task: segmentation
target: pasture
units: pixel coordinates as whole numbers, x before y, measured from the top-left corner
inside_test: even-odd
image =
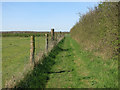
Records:
[[[21,74],[25,73],[27,69],[28,71],[29,69],[29,67],[27,67],[29,63],[30,51],[30,37],[3,37],[2,40],[2,84],[4,88],[5,83],[9,81],[10,79],[15,78],[22,78],[19,76],[23,76]],[[45,48],[45,37],[35,37],[35,48],[36,46],[35,51],[35,56],[36,58],[39,52],[43,52]]]

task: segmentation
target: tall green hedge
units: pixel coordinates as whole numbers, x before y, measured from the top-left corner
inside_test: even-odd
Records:
[[[84,15],[81,16],[79,22],[75,23],[77,24],[73,26],[70,32],[72,37],[78,42],[83,49],[93,52],[95,55],[100,56],[101,56],[106,59],[110,58],[114,58],[117,59],[118,53],[118,29],[120,30],[120,28],[118,28],[118,7],[118,2],[104,2],[102,3],[101,3],[96,7],[94,9],[90,9],[88,13]]]

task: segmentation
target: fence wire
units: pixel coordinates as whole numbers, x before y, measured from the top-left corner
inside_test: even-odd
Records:
[[[28,72],[30,71],[30,60],[29,62],[30,58],[30,37],[3,37],[2,48],[2,84],[3,88],[13,88],[17,82],[21,82],[19,81],[24,78],[24,77],[27,73]],[[40,36],[42,37],[35,37],[35,61],[40,61],[38,60],[43,57],[41,56],[45,53],[46,49],[45,51],[46,37],[44,36]],[[51,40],[51,36],[49,34],[48,41],[48,51],[52,50],[52,48],[64,37],[62,37],[59,35],[55,36],[55,41]]]

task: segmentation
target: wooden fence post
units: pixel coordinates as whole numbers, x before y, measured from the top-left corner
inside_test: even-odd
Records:
[[[33,66],[34,66],[35,62],[34,59],[35,47],[35,37],[33,36],[31,36],[30,49],[30,65]]]
[[[61,36],[61,30],[60,32],[60,38]]]
[[[54,40],[54,29],[51,29],[51,40]]]
[[[57,31],[56,33],[56,42],[57,40]]]
[[[48,34],[45,34],[46,38],[45,49],[47,53],[48,50]]]

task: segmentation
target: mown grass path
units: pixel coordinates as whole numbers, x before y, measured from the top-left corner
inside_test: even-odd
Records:
[[[67,36],[64,41],[63,45],[60,46],[60,47],[62,51],[57,55],[55,59],[55,63],[52,68],[51,71],[48,82],[47,81],[46,88],[74,88],[78,87],[77,88],[96,87],[117,87],[118,80],[117,77],[117,63],[114,63],[101,60],[99,57],[95,57],[90,54],[90,53],[82,51],[80,48],[80,46],[69,36]]]
[[[60,42],[49,55],[49,56],[44,58],[43,64],[36,67],[32,74],[33,75],[28,76],[26,80],[22,82],[21,86],[24,87],[35,87],[56,88],[117,88],[118,86],[118,82],[117,61],[109,60],[103,60],[99,57],[95,57],[95,56],[88,52],[86,52],[80,49],[80,47],[75,40],[73,40],[69,35],[65,37],[65,39]]]

